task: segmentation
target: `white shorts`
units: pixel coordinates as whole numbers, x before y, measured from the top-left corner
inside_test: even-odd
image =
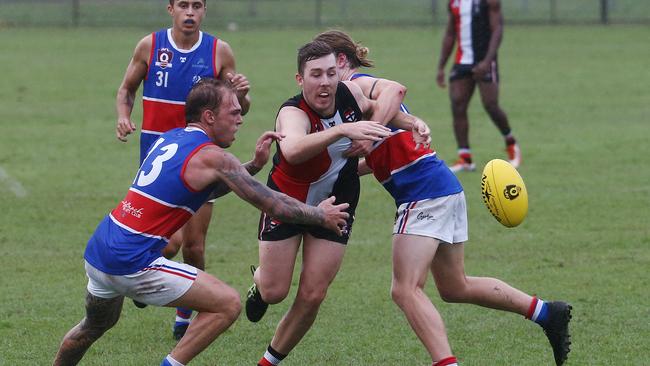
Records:
[[[86,274],[89,279],[87,287],[89,293],[100,298],[113,298],[119,296],[125,296],[146,304],[164,306],[177,299],[187,292],[196,278],[199,271],[191,265],[174,262],[163,257],[159,257],[143,270],[127,275],[112,275],[104,273],[85,261]]]
[[[468,240],[468,233],[467,212],[464,192],[438,198],[411,202],[402,204],[398,208],[393,233],[394,234],[420,235],[434,238],[446,243],[462,243]]]

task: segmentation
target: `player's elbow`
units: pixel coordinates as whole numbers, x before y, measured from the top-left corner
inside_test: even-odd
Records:
[[[391,92],[391,94],[395,96],[401,100],[404,98],[407,92],[407,87],[397,82],[393,81],[391,81],[390,86],[389,84],[388,88]]]
[[[307,159],[305,159],[305,155],[303,152],[296,148],[290,148],[292,149],[283,150],[282,153],[284,159],[288,164],[292,165],[296,165],[302,163]]]

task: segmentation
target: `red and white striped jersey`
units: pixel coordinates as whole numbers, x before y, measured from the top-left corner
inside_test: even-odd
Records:
[[[489,19],[489,7],[486,0],[450,0],[449,5],[449,11],[452,16],[455,33],[457,46],[455,58],[455,64],[475,64],[483,60],[488,50],[491,33]]]

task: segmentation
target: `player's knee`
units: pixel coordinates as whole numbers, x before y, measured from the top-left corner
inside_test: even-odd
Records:
[[[261,290],[261,294],[264,301],[269,304],[276,304],[282,301],[288,296],[289,288],[285,286],[271,285],[269,286],[264,286]]]
[[[483,102],[483,106],[485,110],[488,114],[492,116],[494,115],[498,115],[500,111],[500,109],[499,105],[496,100],[492,100],[494,101],[485,101]]]
[[[176,256],[180,248],[178,246],[172,245],[171,246],[171,241],[168,245],[163,248],[162,252],[162,256],[166,258],[167,259],[171,259]]]
[[[234,320],[239,316],[242,307],[239,293],[234,289],[228,286],[222,286],[213,294],[211,304],[211,312],[221,314],[226,317]]]
[[[100,322],[93,321],[89,321],[88,318],[84,318],[80,324],[80,328],[87,338],[92,340],[96,340],[101,337],[104,333],[113,327],[118,321],[119,317],[114,317]]]
[[[189,257],[193,258],[200,257],[204,256],[205,248],[205,241],[198,239],[191,239],[193,240],[188,240],[184,242],[182,248],[184,257]]]
[[[327,293],[327,289],[323,288],[314,288],[310,289],[299,289],[297,296],[303,304],[304,304],[308,307],[313,308],[318,308],[325,298]]]
[[[406,303],[412,302],[414,297],[416,296],[417,291],[419,291],[421,287],[408,285],[399,282],[393,281],[391,287],[391,297],[394,302],[399,305]]]
[[[463,115],[467,113],[468,104],[466,101],[456,100],[452,99],[451,107],[453,116],[454,115]]]
[[[439,294],[442,300],[448,303],[461,303],[465,302],[465,290],[464,286],[443,286],[438,288]]]

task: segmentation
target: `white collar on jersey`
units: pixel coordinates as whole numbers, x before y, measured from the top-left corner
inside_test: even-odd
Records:
[[[206,135],[207,137],[207,135],[206,131],[198,127],[189,126],[184,129],[184,130],[188,132],[192,132],[199,131]]]
[[[189,50],[179,49],[174,41],[172,37],[172,28],[168,28],[167,33],[167,37],[169,41],[173,48],[179,52],[184,53],[188,53],[192,52],[197,49],[200,45],[202,41],[203,33],[202,31],[199,31],[199,36],[198,40]]]

